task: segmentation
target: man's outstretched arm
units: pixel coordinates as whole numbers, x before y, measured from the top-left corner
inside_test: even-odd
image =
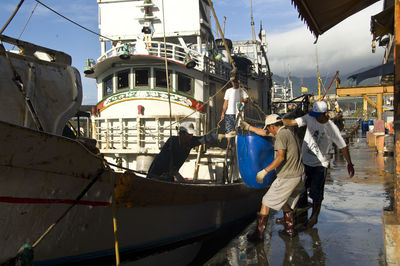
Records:
[[[295,119],[282,119],[283,124],[286,126],[298,126],[298,125]]]

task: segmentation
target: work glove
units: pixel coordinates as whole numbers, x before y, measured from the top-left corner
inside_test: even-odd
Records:
[[[218,141],[221,142],[224,137],[225,139],[225,134],[218,134]]]
[[[264,169],[263,169],[257,173],[256,178],[257,183],[263,184],[261,183],[263,183],[263,179],[264,179],[268,172]]]
[[[250,124],[249,124],[245,121],[241,119],[240,122],[240,127],[243,131],[244,130],[248,131],[250,126]]]
[[[351,179],[354,175],[354,167],[353,167],[354,165],[350,163],[347,165],[348,174],[349,172],[349,176]]]

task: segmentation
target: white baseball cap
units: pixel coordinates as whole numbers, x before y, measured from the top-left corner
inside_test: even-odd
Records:
[[[264,129],[269,125],[274,124],[280,121],[281,121],[281,117],[279,115],[275,114],[270,114],[272,115],[268,115],[265,120],[265,124]]]
[[[189,122],[182,122],[179,127],[178,130],[180,132],[184,132],[189,134],[193,134],[192,135],[196,132],[195,131],[193,123]]]
[[[318,101],[314,103],[312,110],[309,114],[310,116],[317,117],[322,114],[326,112],[327,112],[328,108],[327,103],[323,101]]]

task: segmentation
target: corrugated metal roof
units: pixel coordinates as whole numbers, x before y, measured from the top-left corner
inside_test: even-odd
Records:
[[[352,15],[356,13],[380,0],[333,0],[329,1],[317,0],[292,0],[292,4],[296,7],[299,13],[299,17],[305,22],[310,30],[316,38],[331,28]]]

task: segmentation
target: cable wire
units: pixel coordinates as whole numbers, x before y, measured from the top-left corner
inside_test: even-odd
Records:
[[[70,19],[61,14],[55,10],[46,5],[40,1],[39,0],[35,0],[35,1],[56,14],[61,17],[65,19],[83,29],[101,37],[107,39],[111,41],[115,41],[113,39],[109,38],[98,33],[85,27]]]
[[[38,4],[36,1],[34,8],[32,10],[30,15],[25,23],[25,24],[21,32],[17,38],[18,40],[20,39],[28,24]],[[14,49],[15,45],[14,45],[12,49]]]

